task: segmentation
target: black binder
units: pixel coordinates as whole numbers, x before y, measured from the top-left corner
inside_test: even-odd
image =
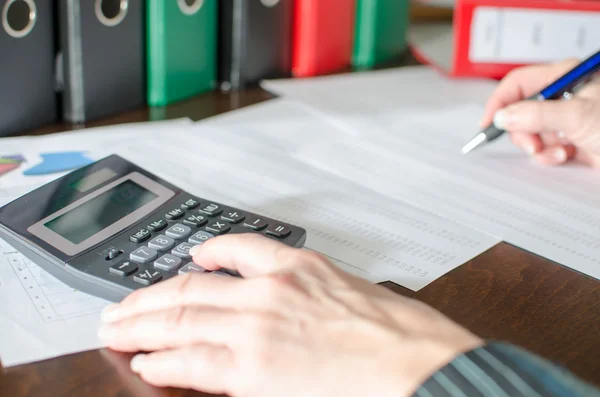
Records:
[[[0,136],[12,135],[49,124],[57,120],[57,103],[55,89],[55,74],[54,18],[52,2],[47,0],[0,0],[0,9],[2,21],[0,25]]]
[[[141,107],[145,104],[145,0],[59,0],[60,49],[62,56],[64,86],[63,91],[63,118],[68,121],[78,123],[98,119]]]
[[[292,0],[220,0],[219,43],[219,78],[222,90],[237,90],[255,84],[264,78],[291,77],[293,4]]]

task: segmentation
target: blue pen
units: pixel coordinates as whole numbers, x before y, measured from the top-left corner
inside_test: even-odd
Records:
[[[600,71],[600,50],[552,83],[538,94],[532,96],[527,100],[536,100],[540,101],[549,100],[554,100],[562,98],[569,99],[577,88],[593,77],[596,72]],[[462,153],[466,154],[485,143],[493,141],[503,135],[506,131],[497,128],[492,124],[477,135],[463,147]]]

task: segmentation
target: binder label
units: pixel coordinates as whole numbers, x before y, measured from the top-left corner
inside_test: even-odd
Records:
[[[576,11],[488,7],[478,7],[474,11],[471,27],[471,39],[469,51],[470,62],[477,63],[519,64],[532,63],[550,62],[572,57],[585,58],[597,51],[598,43],[600,36],[600,13]]]

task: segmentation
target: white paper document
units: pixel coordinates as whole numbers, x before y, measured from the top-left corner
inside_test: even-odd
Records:
[[[154,143],[146,142],[140,151],[127,156],[138,163],[147,161],[147,168],[160,175],[168,176],[175,184],[194,194],[304,227],[308,232],[307,248],[317,251],[362,273],[367,272],[371,281],[391,280],[412,290],[418,290],[458,266],[497,244],[499,240],[437,216],[411,205],[396,201],[353,183],[310,167],[282,151],[271,149],[283,144],[283,129],[278,143],[258,131],[249,134],[249,124],[245,124],[246,129],[241,132],[234,128],[200,126],[194,131],[186,134],[182,132],[168,140]],[[310,131],[327,135],[330,128],[315,116]],[[159,167],[144,159],[145,154],[163,150],[163,160]],[[210,149],[198,156],[195,142],[206,142]],[[292,136],[299,132],[289,130]]]
[[[433,71],[421,67],[413,70],[378,72],[308,81],[268,82],[265,86],[273,91],[301,101],[346,127],[349,134],[335,142],[315,143],[296,154],[298,159],[396,199],[409,202],[436,214],[477,229],[593,277],[600,278],[600,180],[596,171],[581,166],[545,167],[534,163],[505,137],[466,156],[461,155],[461,147],[477,133],[478,121],[483,113],[483,105],[494,85],[488,81],[466,82],[446,79]],[[417,94],[414,104],[410,94],[419,88],[419,81],[427,81],[426,90],[433,106],[427,105],[425,96]],[[355,109],[363,109],[358,116]]]
[[[62,283],[34,264],[4,242],[0,240],[0,314],[0,328],[2,332],[0,343],[0,360],[3,366],[7,367],[101,347],[101,343],[97,336],[97,330],[100,324],[100,312],[107,302],[72,289]]]

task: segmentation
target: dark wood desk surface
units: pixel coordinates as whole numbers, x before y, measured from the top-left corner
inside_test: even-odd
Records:
[[[463,265],[416,293],[390,283],[384,284],[400,294],[416,298],[427,303],[484,338],[508,341],[521,346],[563,365],[582,378],[600,386],[600,282],[507,244],[503,243]],[[189,396],[202,394],[181,390],[151,388],[128,370],[130,356],[105,350],[98,350],[58,358],[38,363],[0,370],[0,397],[43,396]],[[118,117],[89,124],[89,126],[182,117],[190,117],[196,120],[269,99],[271,95],[259,89],[252,89],[245,92],[230,95],[211,93],[159,110],[144,109],[127,113]],[[62,131],[73,127],[62,125],[56,125],[31,133],[30,135]]]

